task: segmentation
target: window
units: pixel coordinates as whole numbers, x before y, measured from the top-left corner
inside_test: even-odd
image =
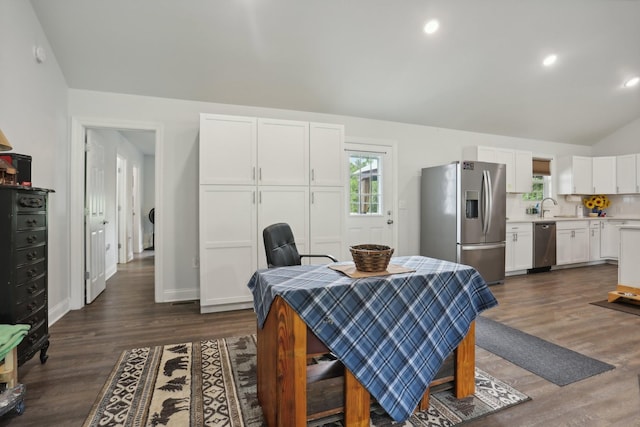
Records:
[[[364,214],[369,215],[382,213],[382,159],[379,154],[369,153],[360,153],[356,154],[350,154],[350,214],[355,215]]]
[[[551,197],[551,192],[552,190],[550,164],[551,160],[534,158],[533,163],[532,190],[530,193],[524,193],[521,198],[525,201],[540,201],[547,197]]]

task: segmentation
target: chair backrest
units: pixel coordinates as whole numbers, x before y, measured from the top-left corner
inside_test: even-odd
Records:
[[[273,267],[301,265],[301,261],[299,253],[297,249],[292,231],[289,225],[285,223],[277,223],[266,227],[263,231],[263,237],[267,262],[269,268]]]

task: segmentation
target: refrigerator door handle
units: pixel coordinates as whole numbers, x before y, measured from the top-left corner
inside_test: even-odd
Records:
[[[493,188],[491,178],[491,174],[488,170],[485,171],[488,190],[487,204],[488,208],[488,214],[486,224],[486,232],[484,233],[489,233],[491,228],[493,215]]]
[[[491,213],[492,209],[491,202],[491,184],[489,172],[486,170],[483,171],[482,189],[483,197],[482,216],[482,230],[483,234],[487,234],[489,230]]]
[[[467,251],[482,250],[497,249],[506,247],[506,243],[497,243],[496,244],[492,244],[470,245],[463,245],[462,244],[461,249]]]

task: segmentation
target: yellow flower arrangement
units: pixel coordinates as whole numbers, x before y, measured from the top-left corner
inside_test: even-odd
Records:
[[[607,208],[610,206],[610,201],[606,195],[593,195],[595,196],[585,197],[583,200],[583,205],[594,212],[597,212]]]

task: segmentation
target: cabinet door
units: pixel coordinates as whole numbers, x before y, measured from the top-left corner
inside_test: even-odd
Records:
[[[505,261],[505,271],[508,272],[516,270],[514,266],[515,264],[515,256],[517,233],[513,232],[507,232],[506,235]]]
[[[573,156],[572,163],[573,185],[573,194],[593,194],[592,163],[592,158],[589,157]]]
[[[292,230],[298,252],[302,254],[309,253],[308,227],[309,221],[309,189],[305,186],[259,186],[257,198],[258,210],[258,268],[267,268],[266,255],[261,231],[269,225],[281,222],[288,223]],[[303,263],[309,262],[303,259]]]
[[[620,254],[618,274],[618,283],[622,285],[634,287],[640,291],[640,266],[638,262],[640,258],[640,228],[629,228],[625,227],[620,230]]]
[[[255,187],[249,186],[200,186],[200,216],[199,220],[200,230],[200,306],[218,306],[252,301],[252,295],[246,285],[257,267],[256,220]]]
[[[572,262],[576,263],[585,262],[589,261],[589,234],[587,228],[573,229],[572,240]]]
[[[515,165],[514,169],[515,175],[515,192],[520,193],[527,193],[532,191],[532,176],[533,172],[532,167],[532,152],[528,151],[518,151],[513,152],[515,153]]]
[[[343,238],[345,234],[344,229],[345,208],[344,207],[344,187],[312,187],[311,192],[310,217],[310,253],[317,254],[327,254],[332,255],[341,261],[350,259]],[[317,259],[310,259],[311,263],[318,263],[320,264],[332,262],[328,259],[322,257]]]
[[[595,157],[592,159],[593,194],[612,194],[616,193],[616,156],[607,156],[605,157]]]
[[[533,265],[533,238],[532,231],[521,231],[517,233],[517,239],[514,254],[514,269],[519,270],[530,269]]]
[[[565,230],[556,230],[556,264],[559,265],[569,264],[572,263],[572,257],[573,259],[572,251],[572,230],[567,229]]]
[[[601,222],[601,258],[608,259],[618,259],[619,247],[619,226],[624,224],[624,221],[606,220]]]
[[[312,186],[344,186],[344,165],[343,161],[344,151],[344,126],[332,124],[310,123],[310,130],[310,182]]]
[[[601,259],[600,252],[600,227],[598,223],[596,223],[595,226],[592,225],[589,230],[589,240],[590,244],[589,259],[591,261],[596,261]]]
[[[639,155],[633,154],[628,155],[616,156],[616,189],[618,194],[626,194],[638,192],[637,187],[637,179],[638,181],[636,159]]]
[[[635,191],[636,193],[640,193],[640,154],[636,154],[636,187]]]
[[[205,114],[200,114],[199,163],[200,184],[221,184],[250,185],[255,183],[256,171],[257,118]]]
[[[258,185],[309,185],[309,124],[305,122],[265,119],[258,119]]]
[[[496,148],[495,153],[496,163],[501,163],[506,165],[506,192],[515,192],[516,190],[515,180],[516,175],[515,170],[515,155],[513,150],[498,148]]]

